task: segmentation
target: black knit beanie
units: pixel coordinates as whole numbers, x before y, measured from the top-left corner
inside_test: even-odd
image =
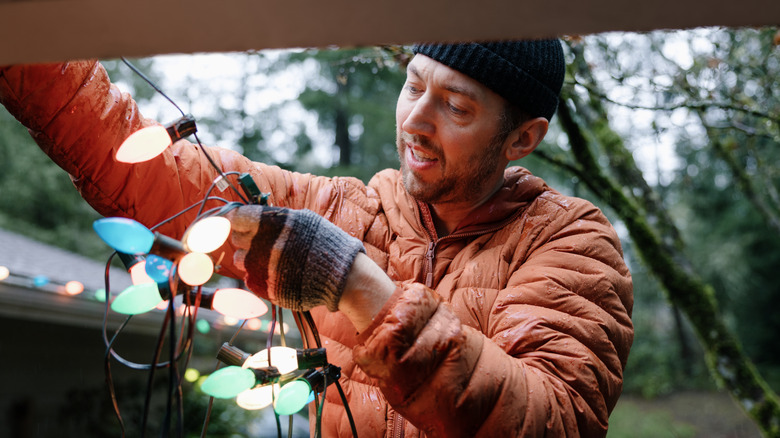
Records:
[[[425,55],[435,60],[471,77],[489,88],[533,117],[544,117],[550,120],[556,110],[565,72],[565,65],[562,47],[559,39],[545,40],[512,41],[480,43],[442,44],[414,44],[413,53]]]

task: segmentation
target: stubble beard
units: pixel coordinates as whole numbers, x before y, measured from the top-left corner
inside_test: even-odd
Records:
[[[468,161],[476,164],[461,168],[454,172],[447,172],[447,164],[444,160],[441,147],[424,137],[412,136],[413,142],[422,146],[430,153],[439,158],[443,174],[442,178],[431,183],[419,180],[408,167],[405,160],[406,144],[403,133],[399,132],[397,136],[397,145],[402,176],[402,181],[407,192],[417,200],[431,204],[440,204],[470,202],[475,202],[483,197],[496,183],[494,175],[499,164],[500,151],[506,136],[499,134],[493,137],[481,151],[474,154]]]

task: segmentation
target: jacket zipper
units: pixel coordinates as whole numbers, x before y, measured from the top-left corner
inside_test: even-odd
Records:
[[[425,256],[426,261],[425,263],[424,272],[426,272],[425,279],[425,284],[428,288],[432,288],[433,276],[433,265],[435,252],[436,242],[437,241],[431,240],[428,245],[428,249]]]
[[[450,239],[457,239],[467,237],[476,236],[497,231],[501,229],[507,224],[515,220],[518,216],[522,214],[523,210],[519,210],[514,214],[498,225],[494,227],[478,231],[463,233],[451,234],[438,239],[428,205],[421,208],[423,221],[422,225],[429,239],[428,248],[425,254],[424,272],[425,286],[429,288],[433,288],[433,277],[435,253],[436,246],[442,241]]]
[[[393,428],[391,438],[403,438],[405,433],[404,431],[405,427],[405,419],[396,411],[394,411],[394,415]]]

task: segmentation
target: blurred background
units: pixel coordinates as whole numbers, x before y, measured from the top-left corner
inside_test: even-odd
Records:
[[[780,332],[780,284],[774,276],[780,269],[780,34],[777,28],[702,28],[690,30],[600,34],[563,39],[568,66],[561,105],[543,145],[520,163],[561,192],[589,199],[606,213],[620,234],[635,286],[634,322],[636,334],[625,375],[624,393],[610,420],[610,437],[753,437],[771,433],[771,421],[778,419],[776,390],[780,389],[780,354],[776,337]],[[131,60],[183,109],[197,118],[200,138],[207,145],[236,149],[251,159],[298,171],[329,175],[352,175],[367,181],[378,169],[397,167],[394,108],[409,58],[407,47],[370,47],[349,49],[275,50],[241,53],[161,56]],[[27,133],[4,109],[0,109],[0,229],[22,243],[0,247],[0,265],[30,239],[101,267],[110,252],[91,229],[97,215],[79,196],[66,175],[39,150]],[[64,427],[83,436],[116,436],[113,413],[103,385],[99,305],[85,314],[81,323],[0,313],[4,377],[20,371],[10,363],[12,357],[29,357],[62,345],[65,325],[77,331],[67,335],[75,344],[94,343],[95,361],[84,360],[93,383],[60,390],[57,403],[29,402],[22,389],[0,395],[7,418],[19,418],[8,436],[54,436]],[[178,117],[176,109],[118,59],[104,59],[112,80],[134,96],[145,116],[165,123]],[[231,401],[218,401],[210,418],[210,436],[276,436],[276,426],[261,414],[237,409]],[[213,370],[215,350],[232,332],[216,323],[217,331],[198,334],[193,365],[205,373]],[[189,435],[199,437],[208,398],[193,384],[185,389]],[[131,383],[143,375],[118,378],[123,408],[132,413],[143,400],[145,386]],[[129,349],[153,349],[153,330],[140,331],[126,340]],[[75,305],[60,296],[49,314]],[[30,374],[30,388],[53,375]],[[303,417],[293,433],[307,436],[308,425]],[[260,331],[245,342],[263,344],[266,336]],[[47,412],[45,428],[35,422]],[[89,278],[102,282],[100,269]],[[38,286],[26,285],[32,295]]]

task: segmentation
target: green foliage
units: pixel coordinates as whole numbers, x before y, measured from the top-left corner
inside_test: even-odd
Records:
[[[306,110],[316,113],[319,126],[333,137],[333,146],[338,150],[339,164],[333,169],[313,168],[303,170],[331,175],[346,174],[358,177],[366,181],[376,172],[387,167],[397,167],[398,163],[395,142],[395,129],[394,106],[406,75],[388,52],[377,48],[364,48],[345,50],[316,50],[289,54],[289,63],[316,62],[317,79],[309,81],[298,99]]]
[[[674,420],[669,412],[658,410],[649,411],[630,404],[619,404],[610,417],[610,427],[606,437],[611,438],[681,438],[697,436],[695,427],[689,424]]]
[[[2,108],[0,112],[0,227],[26,235],[41,241],[92,257],[105,256],[105,248],[91,229],[91,223],[99,217],[77,193],[68,175],[58,167],[44,154],[37,147],[25,129]]]

